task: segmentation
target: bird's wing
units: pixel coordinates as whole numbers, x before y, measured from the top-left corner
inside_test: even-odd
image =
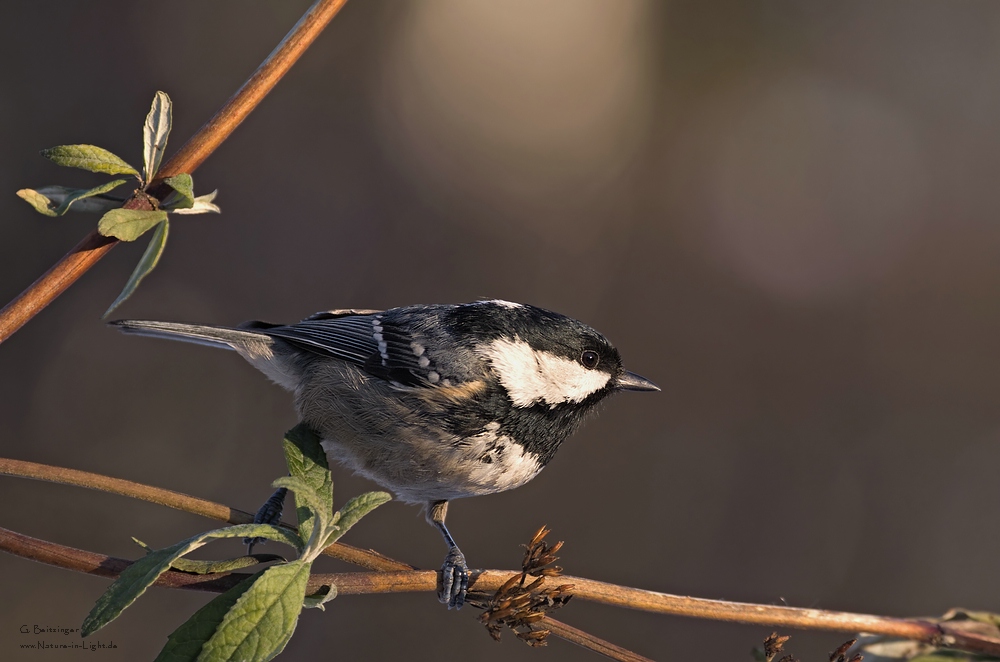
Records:
[[[329,313],[320,313],[295,324],[263,329],[266,334],[284,340],[313,353],[338,359],[358,366],[373,376],[405,386],[435,386],[440,380],[440,375],[434,373],[426,354],[426,347],[413,337],[408,330],[385,319],[379,313],[359,315],[356,311],[336,311]]]

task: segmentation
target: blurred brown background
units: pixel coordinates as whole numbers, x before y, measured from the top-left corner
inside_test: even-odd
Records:
[[[351,2],[271,96],[194,176],[199,194],[218,188],[222,216],[177,217],[162,264],[116,316],[221,323],[295,320],[318,310],[500,297],[549,307],[591,323],[616,343],[630,368],[660,383],[663,394],[618,396],[564,448],[540,478],[517,491],[454,504],[448,523],[474,566],[511,567],[534,528],[546,522],[566,544],[563,564],[572,574],[683,594],[897,615],[938,614],[955,605],[999,611],[1000,311],[1000,5],[993,3],[483,1]],[[289,397],[229,352],[119,335],[98,319],[126,281],[143,248],[123,245],[0,349],[0,455],[122,476],[254,510],[283,469],[279,438],[295,422]],[[96,216],[40,217],[13,194],[25,185],[97,185],[101,176],[58,168],[36,154],[54,144],[91,141],[141,164],[141,124],[156,89],[175,100],[174,151],[222,104],[295,22],[308,3],[219,0],[212,2],[6,3],[0,30],[0,301],[14,297],[96,224]],[[591,655],[560,641],[535,652],[510,637],[494,645],[469,610],[450,614],[429,595],[346,597],[303,615],[287,659],[576,659]],[[3,527],[120,557],[139,554],[129,535],[160,547],[213,525],[199,518],[80,489],[2,478]],[[657,659],[744,660],[769,630],[641,614],[578,602],[561,612],[564,620]],[[20,624],[76,628],[108,582],[0,555],[0,659],[65,659],[67,652],[21,653]],[[169,633],[208,597],[154,589],[98,637],[120,647],[100,660],[151,660]],[[440,565],[444,546],[414,508],[390,503],[349,534],[348,541],[430,568]],[[793,633],[793,652],[816,661],[847,636]],[[340,502],[372,485],[338,470],[336,495]]]

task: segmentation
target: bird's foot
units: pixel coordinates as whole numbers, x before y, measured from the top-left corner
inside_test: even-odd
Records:
[[[456,545],[455,547],[451,547],[441,569],[441,580],[438,590],[438,598],[440,602],[447,605],[449,609],[459,609],[464,605],[469,584],[469,570],[464,556]]]
[[[283,503],[287,492],[287,488],[278,488],[271,496],[258,510],[254,518],[253,524],[275,524],[279,523],[283,510]],[[262,538],[257,537],[255,538],[245,538],[244,542],[248,547],[247,555],[251,555],[255,545],[267,542]]]

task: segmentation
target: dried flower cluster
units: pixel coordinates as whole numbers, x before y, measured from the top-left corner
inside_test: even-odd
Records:
[[[544,525],[535,534],[525,550],[521,573],[512,577],[500,587],[494,595],[483,600],[471,599],[470,603],[485,610],[478,620],[483,623],[494,640],[499,641],[502,629],[507,626],[523,641],[531,646],[544,646],[550,631],[539,625],[546,614],[564,606],[572,596],[572,585],[547,586],[546,579],[561,576],[562,567],[553,565],[558,558],[556,554],[563,545],[562,541],[550,546],[543,540],[550,531]],[[537,578],[526,584],[529,576]]]
[[[789,640],[791,636],[779,636],[775,631],[765,639],[763,651],[756,650],[756,657],[764,662],[773,662],[776,656],[783,651],[785,643]],[[847,653],[858,640],[852,638],[830,653],[829,662],[862,662],[864,656],[858,653],[848,659]],[[799,662],[798,658],[791,655],[785,655],[777,662]]]

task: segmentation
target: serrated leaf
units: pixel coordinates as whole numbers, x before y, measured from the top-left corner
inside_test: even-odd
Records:
[[[151,182],[160,166],[172,124],[172,105],[169,96],[161,91],[157,91],[152,102],[151,107],[144,124],[144,170],[146,183]]]
[[[182,173],[162,180],[172,188],[177,195],[172,197],[178,198],[170,203],[170,207],[175,210],[178,209],[184,209],[193,207],[194,202],[193,179],[189,173]]]
[[[154,662],[193,662],[198,659],[204,643],[210,639],[226,615],[237,601],[263,573],[257,573],[241,582],[227,591],[219,595],[196,612],[191,617],[168,636],[168,640]]]
[[[109,211],[103,215],[98,224],[98,230],[100,234],[117,238],[123,241],[133,241],[159,223],[167,219],[167,212],[160,210],[133,210],[120,208]]]
[[[164,219],[157,226],[144,253],[122,291],[102,317],[106,317],[133,294],[143,279],[156,267],[165,247],[169,231],[169,221]]]
[[[303,480],[320,499],[324,510],[332,516],[333,510],[333,485],[325,452],[322,448],[320,439],[317,434],[304,424],[299,424],[287,433],[283,441],[286,462],[291,476]],[[300,534],[305,541],[311,538],[313,511],[296,493],[296,508]]]
[[[260,537],[278,541],[297,547],[299,542],[297,534],[270,525],[254,524],[232,526],[203,533],[163,549],[152,552],[134,562],[115,580],[98,600],[82,625],[82,635],[86,637],[103,627],[116,618],[154,583],[158,577],[168,570],[173,561],[214,539],[227,538]]]
[[[120,174],[127,174],[139,177],[139,172],[121,158],[107,150],[93,145],[78,144],[76,145],[64,145],[42,150],[41,154],[58,165],[83,169],[93,172],[115,175]]]
[[[294,632],[303,604],[311,563],[296,561],[286,565],[274,566],[265,570],[252,586],[241,595],[222,620],[215,632],[205,643],[197,660],[201,662],[221,662],[231,660],[254,662],[271,660],[282,651]]]
[[[373,491],[355,497],[349,500],[333,518],[338,528],[326,540],[324,546],[327,546],[335,542],[363,517],[379,506],[391,500],[391,495],[385,492]]]
[[[189,208],[171,209],[172,213],[185,214],[221,213],[221,209],[213,203],[218,191],[216,190],[209,194],[195,197],[193,201],[193,205]]]
[[[31,189],[21,189],[16,192],[16,195],[24,200],[34,208],[37,212],[50,217],[56,217],[54,209],[59,205],[53,203],[50,198],[38,191]]]

